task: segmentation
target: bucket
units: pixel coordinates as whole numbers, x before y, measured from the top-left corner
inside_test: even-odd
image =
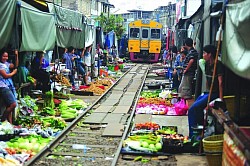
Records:
[[[205,153],[206,153],[206,156],[208,163],[209,166],[220,166],[222,165],[222,161],[223,143],[223,135],[215,135],[207,137],[202,140],[203,144],[203,148]]]

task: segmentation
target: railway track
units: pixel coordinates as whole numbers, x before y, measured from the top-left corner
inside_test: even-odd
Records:
[[[34,157],[25,164],[26,165],[44,166],[48,165],[74,165],[78,166],[85,165],[100,165],[105,166],[116,165],[120,157],[120,153],[122,146],[122,140],[124,140],[129,130],[132,126],[132,123],[135,111],[135,104],[139,98],[139,94],[143,86],[150,66],[146,64],[137,64],[124,74],[110,89],[89,107],[80,115],[48,145]]]

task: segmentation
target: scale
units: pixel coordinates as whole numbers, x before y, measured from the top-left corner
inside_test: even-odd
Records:
[[[176,98],[172,98],[171,100],[171,104],[174,104],[178,102],[178,99]]]

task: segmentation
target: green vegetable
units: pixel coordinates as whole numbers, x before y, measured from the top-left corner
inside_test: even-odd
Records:
[[[134,158],[134,161],[140,161],[142,158],[142,156],[136,156],[138,157]]]
[[[141,161],[142,163],[146,163],[150,161],[149,159],[144,159],[144,157]]]
[[[44,101],[44,105],[42,106],[47,107],[49,107],[53,109],[54,109],[55,105],[54,106],[53,96],[53,92],[49,91],[47,92],[46,92]]]
[[[141,144],[142,147],[147,148],[149,147],[149,144],[145,141],[144,140]]]
[[[155,148],[157,149],[155,150],[159,150],[158,151],[162,149],[162,144],[160,143],[156,143]]]
[[[66,119],[75,118],[77,116],[74,114],[64,114],[66,115],[61,115],[62,118]]]

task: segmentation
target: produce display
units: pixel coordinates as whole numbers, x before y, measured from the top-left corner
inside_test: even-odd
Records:
[[[159,95],[161,91],[145,91],[141,92],[140,96],[143,98],[155,98],[159,97]]]
[[[177,126],[162,126],[161,129],[156,131],[158,134],[177,134]]]
[[[138,100],[138,104],[154,104],[163,105],[170,106],[171,104],[170,100],[166,100],[161,98],[146,98],[140,97],[139,102]]]
[[[0,140],[8,142],[0,142],[0,166],[4,165],[8,166],[15,165],[22,165],[26,161],[33,157],[37,153],[44,147],[67,126],[66,120],[70,119],[72,120],[75,118],[87,108],[90,105],[79,99],[73,100],[64,100],[54,99],[54,96],[52,92],[46,92],[43,102],[38,102],[42,100],[33,99],[29,96],[24,96],[26,97],[20,99],[20,104],[17,106],[20,108],[15,121],[15,126],[7,122],[2,122],[0,125]]]
[[[136,113],[139,114],[145,114],[164,115],[186,115],[188,110],[188,106],[183,98],[179,102],[177,98],[178,96],[179,95],[176,96],[172,91],[168,90],[167,91],[163,90],[157,90],[153,91],[146,91],[142,92],[137,104],[136,109]]]
[[[71,95],[72,94],[65,94],[61,92],[55,92],[54,94],[54,98],[59,99],[69,99]]]
[[[107,78],[103,79],[99,79],[94,82],[91,82],[89,87],[81,89],[79,90],[81,91],[92,92],[96,95],[102,95],[109,87],[113,85],[114,81],[114,80],[110,78]]]
[[[49,143],[52,139],[53,138],[43,138],[42,136],[32,135],[31,136],[15,138],[7,142],[8,148],[5,148],[5,149],[8,153],[9,154],[15,154],[24,152],[29,153],[32,155],[34,155],[37,153]]]
[[[169,107],[165,105],[160,105],[152,104],[146,105],[148,104],[138,104],[136,107],[136,113],[139,114],[153,114],[157,115],[158,114],[165,115],[168,111]]]
[[[161,127],[159,125],[153,122],[148,122],[146,123],[139,123],[135,124],[134,130],[144,130],[142,129],[149,130],[157,130]]]
[[[147,154],[160,152],[165,153],[175,153],[182,148],[187,141],[188,143],[188,137],[177,133],[177,127],[175,126],[162,126],[162,128],[159,124],[152,122],[147,122],[145,123],[139,123],[135,124],[129,135],[123,144],[123,148],[125,151],[132,152],[138,152],[147,153]]]
[[[124,142],[124,147],[126,147],[126,146],[132,149],[133,150],[141,151],[146,152],[157,152],[162,149],[162,144],[160,143],[161,137],[162,136],[146,135],[142,135],[138,136],[131,136],[127,139]]]
[[[52,92],[50,91],[49,91],[45,93],[45,95],[43,107],[51,107],[49,108],[54,109],[55,106],[53,98],[54,97]]]
[[[30,135],[32,136],[14,138],[6,142],[4,142],[1,144],[0,155],[0,165],[3,166],[11,166],[22,165],[25,161],[30,159],[45,147],[52,139],[52,137],[48,138],[43,138],[42,136],[34,135]]]
[[[61,85],[70,86],[71,88],[71,84],[67,78],[62,74],[59,74],[55,76],[55,81],[59,83],[61,83]]]
[[[27,76],[27,80],[31,83],[35,85],[36,83],[36,79],[31,76]]]

